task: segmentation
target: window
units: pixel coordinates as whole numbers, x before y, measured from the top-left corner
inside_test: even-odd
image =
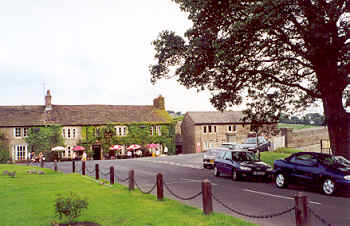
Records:
[[[25,160],[27,156],[27,149],[26,145],[16,145],[15,148],[15,160]]]
[[[236,128],[237,130],[236,126],[237,125],[228,125],[228,132],[236,132]]]
[[[153,126],[150,126],[150,135],[153,136]]]
[[[116,126],[115,128],[116,136],[126,136],[127,134],[127,126]]]
[[[75,139],[77,137],[78,131],[76,128],[63,128],[62,131],[62,136],[67,139]]]
[[[210,124],[208,127],[208,133],[212,133],[212,126]]]
[[[28,135],[28,128],[23,128],[23,137],[27,137]]]
[[[62,129],[62,136],[65,137],[65,129]]]
[[[161,136],[161,127],[160,126],[156,126],[156,134],[159,136]]]
[[[72,157],[71,156],[71,147],[69,145],[68,150],[68,158]]]
[[[73,140],[76,136],[76,129],[73,129]]]
[[[203,126],[203,133],[207,133],[207,127],[205,126]]]
[[[217,132],[216,127],[217,126],[213,126],[214,130],[214,134],[215,133]]]
[[[67,129],[67,138],[70,139],[71,137],[71,129]]]
[[[21,137],[21,128],[15,128],[15,137]]]
[[[228,127],[228,132],[232,132],[232,126],[230,124]]]

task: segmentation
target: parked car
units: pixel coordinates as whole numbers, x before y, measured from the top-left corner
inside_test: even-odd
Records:
[[[218,147],[216,148],[212,148],[205,150],[203,158],[203,167],[206,168],[213,168],[215,159],[219,153],[220,153],[224,150],[227,150],[227,148]]]
[[[222,143],[220,147],[223,147],[233,149],[239,149],[240,147],[240,145],[238,143],[234,142],[224,142],[226,143]]]
[[[245,142],[240,145],[240,148],[245,149],[247,149],[251,151],[255,151],[257,150],[261,152],[268,151],[269,151],[271,145],[269,141],[268,141],[263,137],[261,136],[257,138],[255,137],[248,137],[245,141]],[[258,139],[258,143],[257,145],[257,141]]]
[[[229,150],[224,151],[217,156],[214,163],[214,175],[217,176],[223,175],[227,175],[231,176],[233,181],[235,181],[243,177],[262,177],[266,178],[271,177],[272,167],[265,163],[259,160],[253,152],[245,150]]]
[[[287,187],[288,184],[303,184],[307,186],[315,186],[320,189],[327,195],[332,195],[337,191],[345,190],[349,191],[350,187],[350,168],[349,161],[343,157],[335,156],[329,154],[308,152],[298,152],[284,159],[276,160],[274,162],[274,183],[279,188]]]

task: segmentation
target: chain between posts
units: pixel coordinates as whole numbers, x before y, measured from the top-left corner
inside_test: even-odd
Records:
[[[212,194],[211,194],[214,200],[215,200],[223,206],[229,210],[239,215],[252,218],[258,218],[262,219],[265,218],[271,218],[283,215],[284,214],[288,213],[296,209],[295,208],[295,207],[290,208],[284,211],[278,213],[265,215],[252,215],[243,213],[239,211],[233,209],[225,204],[220,200]]]
[[[171,194],[177,198],[181,199],[182,200],[190,200],[196,198],[203,193],[202,192],[202,191],[190,197],[185,198],[180,196],[176,194],[170,189],[166,183],[163,183],[165,187],[169,192]]]
[[[154,184],[152,188],[148,191],[143,191],[140,186],[136,183],[136,180],[134,180],[136,187],[144,194],[149,194],[154,190],[157,185],[157,183]]]
[[[325,225],[331,226],[331,224],[327,222],[327,221],[317,214],[310,208],[308,208],[309,212],[317,219]]]

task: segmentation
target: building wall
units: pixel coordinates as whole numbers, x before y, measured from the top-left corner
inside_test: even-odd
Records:
[[[328,130],[328,128],[322,127],[320,128],[310,128],[298,130],[294,130],[289,128],[282,128],[281,130],[281,134],[285,136],[285,143],[286,147],[296,147],[307,146],[316,144],[320,144],[320,140],[323,139],[329,139]]]
[[[236,124],[210,124],[206,125],[196,125],[195,134],[195,143],[200,146],[200,151],[203,151],[208,148],[220,146],[223,142],[231,142],[242,143],[247,137],[250,130],[250,125]],[[211,125],[211,134],[208,129]],[[229,127],[231,127],[231,131],[229,131]],[[204,128],[204,127],[206,127],[206,133]]]
[[[183,143],[183,153],[186,154],[191,153],[195,153],[196,144],[195,137],[195,126],[194,124],[188,115],[186,114],[184,117],[184,118],[181,125],[181,132]]]
[[[20,137],[16,137],[15,134],[15,128],[0,128],[1,132],[5,135],[8,140],[8,149],[10,153],[10,156],[12,159],[16,159],[17,154],[18,156],[17,160],[18,159],[23,159],[27,158],[29,154],[28,149],[28,147],[24,139],[23,132],[24,127],[16,127],[21,129],[21,135]],[[20,155],[19,152],[23,152],[23,155]]]

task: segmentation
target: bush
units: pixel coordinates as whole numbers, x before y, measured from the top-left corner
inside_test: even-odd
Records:
[[[9,159],[10,161],[10,154],[8,150],[4,149],[3,150],[0,146],[0,163],[6,163]]]
[[[69,223],[73,222],[74,219],[80,216],[83,209],[87,209],[88,203],[86,199],[81,199],[78,195],[74,194],[73,195],[72,191],[68,197],[59,197],[56,199],[55,210],[56,214],[61,220],[63,216],[68,217]]]

